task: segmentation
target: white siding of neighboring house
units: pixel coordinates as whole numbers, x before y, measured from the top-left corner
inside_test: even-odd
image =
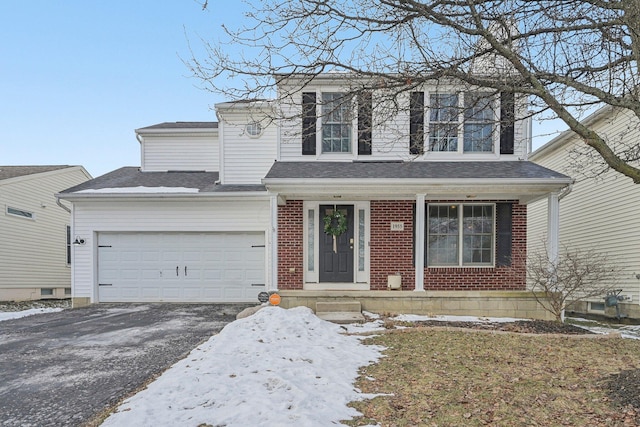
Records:
[[[265,242],[269,242],[272,233],[268,233],[270,222],[270,202],[266,199],[255,200],[221,199],[205,201],[181,201],[175,200],[145,201],[75,201],[73,213],[75,229],[73,233],[85,239],[85,245],[74,246],[74,273],[73,298],[90,298],[91,302],[95,302],[95,289],[97,277],[97,246],[96,237],[99,232],[220,232],[257,231],[265,232]],[[265,274],[268,282],[270,274]],[[270,265],[268,258],[265,264]]]
[[[64,297],[64,288],[69,288],[71,283],[70,268],[67,262],[67,239],[66,228],[70,223],[70,214],[56,204],[54,194],[88,180],[90,177],[82,167],[76,166],[54,171],[24,176],[0,181],[0,300],[23,299],[40,299],[40,288],[54,289],[54,297]],[[7,206],[34,213],[34,219],[28,219],[7,214]]]
[[[142,170],[147,172],[156,171],[219,171],[219,144],[217,129],[216,131],[193,133],[182,132],[157,134],[150,134],[146,133],[142,134],[141,152],[142,157],[141,162]]]
[[[509,160],[526,159],[529,148],[530,132],[530,119],[520,120],[515,123],[514,154],[501,156],[490,154],[428,153],[424,156],[417,157],[409,153],[409,128],[408,93],[398,95],[399,108],[382,95],[374,93],[373,104],[372,155],[357,155],[357,118],[354,118],[352,132],[352,155],[331,154],[302,155],[301,112],[302,93],[298,92],[285,99],[281,106],[285,119],[281,120],[280,151],[280,161],[308,161],[317,159],[325,161],[338,160],[405,160],[445,161],[458,160]],[[303,92],[316,92],[318,104],[322,92],[341,92],[341,86],[326,86],[313,83],[304,88]],[[517,117],[527,116],[526,106],[523,99],[517,106]],[[321,132],[321,119],[318,119],[317,135],[319,139]],[[429,100],[429,89],[425,88],[425,99]],[[496,132],[495,143],[499,148],[499,137]],[[448,92],[445,88],[440,87],[439,92]],[[428,132],[428,123],[425,122],[425,133]],[[319,104],[316,115],[321,116]],[[425,118],[428,122],[428,109],[425,113]],[[425,134],[425,148],[428,143]],[[450,92],[456,92],[453,87]]]
[[[568,166],[567,154],[572,148],[583,144],[577,137],[572,136],[563,144],[558,144],[555,149],[542,151],[533,155],[531,159],[539,164],[575,178],[576,182],[571,193],[560,201],[560,244],[584,250],[594,249],[605,254],[623,271],[619,288],[623,289],[622,294],[631,295],[633,304],[640,304],[640,282],[635,275],[640,273],[640,186],[612,170],[598,178],[580,176]],[[613,140],[618,135],[623,134],[632,141],[640,140],[639,122],[630,115],[616,115],[613,121],[610,115],[592,125],[595,130]],[[535,250],[540,244],[546,230],[545,226],[547,211],[546,200],[529,205],[528,218],[528,233],[529,251]]]
[[[218,108],[220,134],[224,140],[221,150],[221,174],[220,178],[222,184],[261,184],[261,180],[267,174],[277,157],[277,126],[265,116],[258,117],[257,113],[249,114],[244,110],[236,111]],[[246,133],[246,125],[257,120],[263,128],[261,135],[251,136]]]

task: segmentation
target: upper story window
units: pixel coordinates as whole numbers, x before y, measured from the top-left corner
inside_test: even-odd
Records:
[[[352,121],[350,115],[350,104],[343,93],[322,93],[322,153],[351,153],[351,133]]]
[[[451,93],[433,93],[428,95],[428,105],[425,110],[424,101],[424,92],[412,92],[410,99],[410,154],[422,154],[424,150],[424,142],[425,111],[428,111],[427,130],[426,135],[427,151],[436,152],[491,153],[495,152],[497,118],[494,111],[495,97],[485,94],[472,92],[455,94]],[[511,96],[511,102],[500,108],[500,124],[501,128],[500,149],[500,154],[513,154],[513,96]],[[511,113],[506,113],[507,108]]]
[[[464,99],[464,134],[463,139],[464,143],[463,152],[493,152],[493,129],[494,117],[491,98],[478,94],[466,93]]]
[[[458,95],[454,94],[430,94],[429,111],[429,151],[458,151],[458,119],[459,115],[458,100]]]
[[[371,92],[365,91],[354,96],[339,92],[302,92],[302,155],[314,155],[318,152],[324,154],[371,155],[372,151],[373,98]]]

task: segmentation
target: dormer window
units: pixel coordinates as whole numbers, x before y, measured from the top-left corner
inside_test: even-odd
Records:
[[[352,121],[350,115],[350,102],[345,98],[345,94],[329,92],[331,93],[322,93],[322,144],[322,153],[351,153],[351,133]]]

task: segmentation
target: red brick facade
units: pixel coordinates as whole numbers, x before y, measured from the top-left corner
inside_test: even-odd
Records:
[[[287,201],[286,206],[278,206],[278,289],[302,289],[304,278],[304,251],[303,244],[304,240],[303,201]]]
[[[370,201],[370,290],[387,290],[387,276],[398,273],[402,274],[402,289],[407,290],[414,290],[415,274],[413,260],[414,206],[415,202],[411,200],[398,201]],[[424,290],[526,290],[525,275],[527,210],[525,205],[514,203],[512,211],[512,267],[436,268],[424,268]],[[304,214],[302,201],[287,201],[286,206],[280,206],[278,212],[278,289],[302,289],[304,277],[303,218]],[[404,222],[404,231],[391,231],[390,222]]]

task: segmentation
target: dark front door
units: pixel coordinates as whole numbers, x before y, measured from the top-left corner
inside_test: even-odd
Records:
[[[320,229],[319,253],[320,257],[320,271],[319,282],[345,282],[352,283],[354,280],[354,258],[353,247],[354,239],[354,209],[353,205],[320,205],[320,219],[319,223]],[[335,237],[335,243],[333,234],[325,232],[325,218],[331,217],[331,222],[330,229],[335,233],[341,230],[340,220],[334,217],[334,209],[346,216],[346,222],[342,228],[346,227],[345,231]]]

